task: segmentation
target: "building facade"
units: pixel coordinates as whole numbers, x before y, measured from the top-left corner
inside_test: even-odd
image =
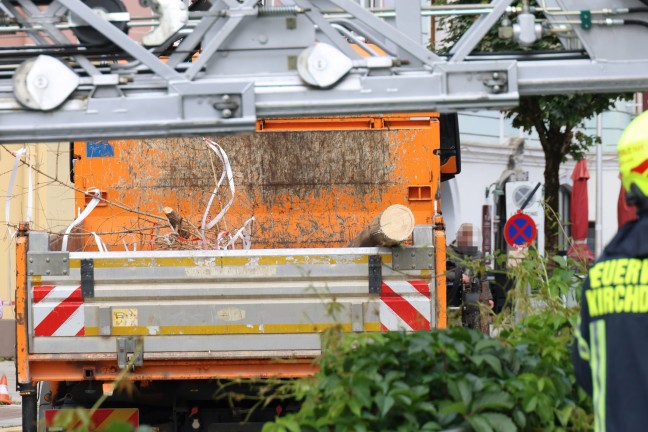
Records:
[[[2,303],[0,326],[0,333],[4,335],[0,340],[0,357],[13,355],[15,334],[13,305],[15,289],[15,236],[17,225],[21,222],[30,222],[30,226],[34,229],[56,232],[64,230],[73,221],[74,209],[74,193],[70,179],[70,168],[69,143],[51,143],[50,144],[0,145],[0,189],[4,210],[1,214],[2,225],[0,237],[0,299]]]
[[[503,193],[495,187],[509,167],[510,160],[514,155],[518,163],[517,169],[525,173],[530,184],[544,183],[544,155],[536,136],[525,134],[513,128],[500,112],[493,111],[461,113],[459,121],[461,133],[462,157],[462,173],[442,186],[443,207],[449,242],[453,241],[458,227],[461,223],[471,223],[482,228],[482,205],[493,205],[497,193]],[[588,211],[591,230],[590,249],[596,251],[593,232],[597,223],[601,224],[603,245],[607,244],[618,230],[617,208],[620,186],[616,145],[623,130],[640,111],[641,99],[639,94],[635,101],[619,102],[614,111],[602,113],[602,171],[597,173],[596,148],[591,149],[587,156],[590,178],[588,182],[589,207]],[[570,159],[560,167],[561,196],[559,209],[554,209],[567,234],[569,233],[569,218],[570,194],[573,182],[571,176],[576,161]],[[585,123],[584,132],[596,134],[596,119],[588,119]],[[602,176],[602,203],[596,203],[597,193],[597,176]],[[520,139],[524,140],[524,148],[521,155],[515,153]],[[561,250],[566,251],[568,244],[566,236],[561,235]],[[601,221],[595,221],[599,204],[602,209]],[[507,216],[493,214],[493,220]]]

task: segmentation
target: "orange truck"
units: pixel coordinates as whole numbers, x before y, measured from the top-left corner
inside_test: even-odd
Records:
[[[17,243],[17,375],[23,401],[24,430],[56,427],[56,410],[102,404],[92,419],[98,431],[114,418],[151,426],[160,431],[219,430],[254,430],[277,414],[295,408],[288,404],[255,411],[246,426],[240,425],[245,404],[235,406],[214,397],[220,383],[241,378],[299,378],[315,372],[313,361],[321,352],[321,332],[334,327],[346,332],[415,331],[446,327],[445,238],[439,194],[440,183],[459,172],[460,162],[456,116],[419,113],[357,117],[258,120],[256,133],[207,139],[191,138],[72,143],[72,159],[78,218],[62,237],[20,228]],[[405,206],[413,216],[412,236],[397,247],[349,247],[358,234],[389,206]],[[129,392],[112,387],[122,370],[131,384]]]

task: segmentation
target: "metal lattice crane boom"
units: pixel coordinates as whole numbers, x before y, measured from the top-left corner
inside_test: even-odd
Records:
[[[27,33],[35,45],[6,47],[0,57],[0,139],[2,143],[55,141],[59,140],[233,133],[254,130],[257,118],[314,116],[379,112],[450,111],[469,109],[498,109],[515,105],[520,95],[554,94],[569,92],[602,92],[635,91],[648,89],[648,45],[637,42],[648,38],[648,29],[637,23],[648,22],[648,9],[639,0],[592,0],[585,12],[576,0],[545,0],[540,8],[546,21],[540,29],[531,10],[512,7],[513,0],[496,0],[480,9],[480,16],[446,56],[435,54],[420,43],[420,1],[397,1],[395,26],[348,0],[293,0],[280,7],[264,7],[256,0],[220,0],[199,2],[202,10],[188,10],[181,0],[150,0],[146,3],[154,10],[154,29],[138,42],[125,32],[135,22],[119,0],[104,2],[65,0],[37,2],[30,0],[0,0],[0,33]],[[528,45],[549,27],[561,33],[563,42],[576,41],[580,51],[510,55],[470,56],[476,45],[504,14],[517,21],[512,27],[519,43]]]

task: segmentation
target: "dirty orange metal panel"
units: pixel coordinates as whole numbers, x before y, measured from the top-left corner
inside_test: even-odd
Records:
[[[207,242],[198,241],[202,216],[223,169],[221,161],[199,138],[129,141],[111,141],[110,156],[88,157],[85,143],[75,143],[75,152],[80,158],[75,167],[75,184],[80,189],[99,188],[106,197],[109,205],[96,208],[84,222],[83,232],[98,232],[110,250],[138,249],[154,250],[215,248],[235,233],[249,218],[254,217],[251,239],[253,248],[344,247],[379,213],[391,204],[405,204],[413,211],[417,224],[432,224],[434,200],[408,201],[408,186],[429,187],[434,198],[439,180],[438,140],[439,132],[436,114],[275,120],[259,121],[259,133],[213,138],[225,151],[230,161],[236,190],[233,203],[221,221],[205,234]],[[192,233],[188,240],[173,237],[162,210],[167,206],[173,208],[184,217]],[[225,179],[216,194],[207,222],[214,218],[231,198],[230,189]],[[77,192],[76,203],[80,210],[86,205],[86,196]],[[86,236],[84,250],[96,250],[92,236]]]
[[[311,359],[287,360],[146,360],[143,366],[137,367],[128,375],[128,379],[133,381],[152,380],[193,380],[200,379],[273,377],[282,378],[293,378],[313,375],[317,369]],[[100,381],[114,381],[121,371],[115,361],[101,360],[95,361],[51,360],[43,359],[30,361],[32,377],[34,381],[86,381],[91,370],[93,379]]]
[[[447,289],[446,266],[446,238],[443,218],[440,214],[435,216],[435,224],[434,237],[436,252],[435,260],[436,276],[437,328],[442,329],[447,328]]]
[[[15,296],[16,316],[16,368],[18,383],[24,384],[28,384],[32,382],[28,360],[28,328],[27,305],[27,261],[28,239],[27,232],[29,228],[29,224],[20,224],[19,230],[16,240],[16,292]]]

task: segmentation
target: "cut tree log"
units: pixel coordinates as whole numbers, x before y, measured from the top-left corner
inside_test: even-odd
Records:
[[[173,208],[169,207],[164,207],[163,211],[173,229],[177,232],[178,236],[187,240],[190,236],[190,232],[186,229],[182,227],[183,217],[178,214]]]
[[[415,224],[414,215],[408,207],[397,204],[391,206],[384,210],[381,214],[374,218],[370,224],[364,228],[356,238],[350,243],[349,247],[365,247],[388,246],[394,246],[398,245],[409,238],[412,233]]]

